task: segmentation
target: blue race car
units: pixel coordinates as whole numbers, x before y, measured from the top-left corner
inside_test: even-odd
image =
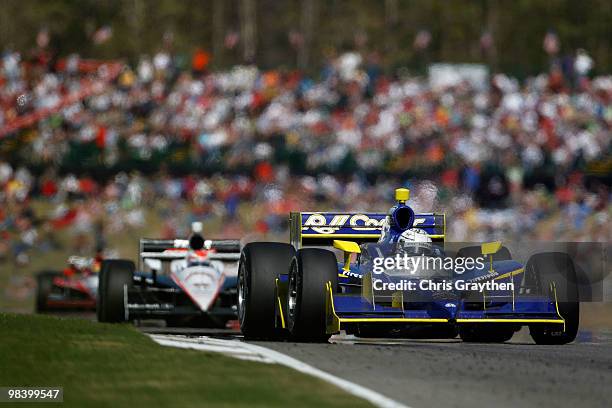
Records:
[[[246,338],[309,341],[325,341],[342,330],[360,337],[455,338],[458,334],[464,341],[485,342],[505,342],[523,326],[528,326],[533,340],[539,344],[565,344],[575,340],[579,322],[578,292],[573,262],[566,253],[554,252],[533,254],[525,265],[512,259],[509,250],[498,242],[460,248],[456,251],[445,250],[445,225],[445,214],[416,214],[406,203],[409,197],[408,189],[396,189],[397,204],[387,213],[338,213],[312,212],[290,213],[290,243],[258,242],[247,244],[241,252],[238,274],[238,315],[241,329]],[[334,252],[342,252],[343,260],[339,263]]]

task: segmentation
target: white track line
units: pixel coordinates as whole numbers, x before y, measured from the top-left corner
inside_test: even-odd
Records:
[[[316,377],[334,385],[351,394],[364,399],[378,407],[385,408],[410,408],[405,405],[386,397],[379,393],[370,389],[323,371],[282,353],[263,347],[236,340],[215,339],[205,336],[195,338],[191,337],[171,335],[154,335],[149,335],[153,340],[162,345],[183,348],[187,348],[205,351],[219,352],[237,358],[262,362],[281,364],[306,374]]]
[[[233,344],[222,344],[219,340],[206,337],[191,338],[182,336],[162,335],[149,335],[153,340],[162,345],[173,347],[194,349],[202,351],[215,352],[221,353],[233,357],[241,359],[261,362],[266,363],[274,363],[276,362],[264,356],[244,348],[238,347]]]

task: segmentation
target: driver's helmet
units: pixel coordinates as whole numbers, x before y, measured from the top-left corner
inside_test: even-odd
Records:
[[[187,256],[187,266],[194,266],[201,265],[206,266],[210,264],[208,257],[208,251],[204,250],[193,250],[189,249]]]
[[[409,256],[418,256],[423,255],[428,256],[433,253],[432,241],[427,232],[421,229],[408,229],[401,234],[397,242],[398,251],[403,254],[407,254]]]
[[[75,273],[85,273],[89,271],[93,267],[94,263],[94,259],[80,256],[70,256],[68,260],[69,266],[73,271]]]

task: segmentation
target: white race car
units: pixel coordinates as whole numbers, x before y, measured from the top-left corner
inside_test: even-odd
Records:
[[[193,223],[192,228],[193,232],[190,238],[169,240],[153,239],[140,239],[139,268],[130,260],[105,260],[101,267],[97,310],[98,320],[102,322],[118,322],[149,319],[164,319],[169,326],[183,325],[217,327],[225,327],[228,321],[237,319],[237,268],[240,255],[240,244],[238,240],[206,240],[201,236],[202,223]]]

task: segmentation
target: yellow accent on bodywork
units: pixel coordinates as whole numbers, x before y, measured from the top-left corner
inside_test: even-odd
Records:
[[[446,231],[446,213],[444,213],[443,216],[444,227],[443,228],[443,234],[441,238],[445,239]],[[432,239],[434,238],[432,237],[431,237]]]
[[[501,241],[496,241],[492,242],[486,243],[481,244],[481,251],[483,255],[490,255],[494,254],[499,251],[502,245]]]
[[[503,274],[493,278],[493,280],[497,280],[517,275],[524,272],[524,268],[519,268],[519,269]]]
[[[380,237],[380,234],[335,234],[331,233],[333,234],[302,234],[302,237],[311,238],[366,238],[370,238],[374,239]],[[303,227],[304,230],[307,227]]]
[[[354,253],[361,253],[361,250],[358,244],[352,241],[334,240],[333,243],[334,248],[340,249],[341,250],[345,252]]]
[[[365,323],[376,322],[406,323],[412,322],[433,323],[446,323],[450,320],[441,318],[340,318],[340,323],[357,323],[361,322]]]
[[[339,333],[340,329],[340,320],[337,315],[335,311],[333,296],[333,292],[331,282],[327,281],[326,286],[326,334],[334,334]]]
[[[565,322],[563,320],[551,319],[506,319],[484,318],[461,318],[456,320],[457,323],[558,323],[560,324]]]
[[[357,239],[378,239],[381,234],[301,234],[301,238],[336,238]],[[433,239],[441,239],[445,238],[445,234],[432,234],[428,236]]]
[[[362,280],[362,298],[371,304],[374,304],[373,288],[372,281],[372,277],[371,272],[367,272],[363,275]]]
[[[566,327],[565,320],[561,315],[559,311],[558,301],[557,296],[556,289],[556,285],[554,281],[550,283],[551,284],[555,299],[555,306],[557,314],[563,321],[563,331],[565,332]]]
[[[281,290],[279,289],[279,285],[280,281],[277,277],[275,280],[275,289],[278,307],[278,313],[280,314],[281,326],[284,330],[286,327],[283,310],[281,296],[280,297]]]
[[[404,203],[409,200],[410,196],[410,190],[406,188],[399,188],[395,190],[395,199],[400,203]]]
[[[361,253],[360,247],[357,243],[350,241],[334,240],[333,243],[334,248],[342,250],[344,253],[344,261],[343,270],[346,272],[350,271],[350,257],[352,253]]]
[[[283,329],[286,328],[286,327],[283,314],[281,302],[280,297],[277,296],[278,304],[281,320],[281,325]]]
[[[495,272],[493,268],[493,254],[494,254],[499,251],[502,245],[501,241],[493,241],[495,242],[485,243],[481,244],[481,251],[484,256],[489,255],[489,259],[490,265],[489,273],[493,273]]]
[[[402,308],[402,312],[403,310],[403,303],[404,305],[403,298],[403,291],[397,291],[392,294],[392,307],[397,308]]]

